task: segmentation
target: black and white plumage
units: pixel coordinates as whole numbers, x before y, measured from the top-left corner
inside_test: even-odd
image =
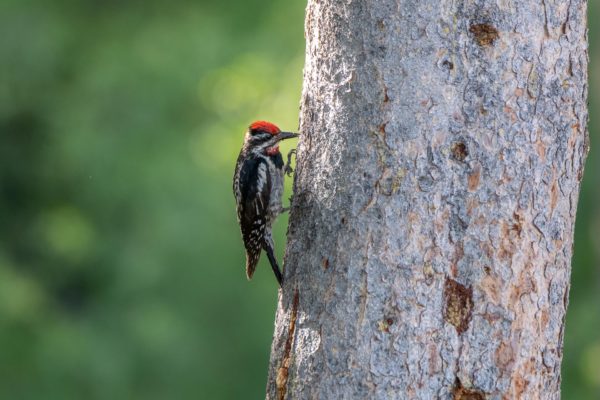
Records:
[[[237,160],[233,182],[233,189],[236,201],[237,214],[246,251],[246,272],[248,279],[252,278],[263,249],[266,253],[278,283],[282,286],[283,278],[276,259],[271,231],[272,225],[279,214],[285,211],[282,205],[284,174],[290,167],[284,165],[283,159],[278,147],[279,141],[298,136],[294,133],[283,132],[273,124],[263,121],[258,121],[251,124],[245,136],[244,144]]]

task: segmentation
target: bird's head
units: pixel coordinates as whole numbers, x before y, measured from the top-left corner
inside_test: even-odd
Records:
[[[245,136],[244,146],[249,150],[256,153],[263,153],[269,155],[276,155],[279,151],[278,143],[282,140],[297,137],[296,133],[281,131],[275,124],[265,121],[254,121],[249,127]]]

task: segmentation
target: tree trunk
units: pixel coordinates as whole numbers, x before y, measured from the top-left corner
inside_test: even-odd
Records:
[[[306,58],[297,169],[285,260],[285,283],[278,304],[266,399],[559,399],[564,315],[567,307],[576,205],[587,147],[587,49],[585,1],[523,0],[474,1],[402,0],[361,1],[309,0],[306,17]]]

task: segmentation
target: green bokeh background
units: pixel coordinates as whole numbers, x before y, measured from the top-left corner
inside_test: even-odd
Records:
[[[273,275],[263,259],[254,280],[248,284],[243,272],[244,256],[235,217],[230,178],[245,126],[256,118],[272,120],[285,129],[296,129],[304,58],[304,1],[247,0],[199,1],[0,0],[0,399],[261,399],[264,393],[277,290]],[[600,128],[594,116],[599,114],[598,28],[594,24],[600,9],[596,0],[590,2],[591,83],[590,90],[592,151],[588,160],[578,215],[573,278],[566,329],[563,370],[563,399],[600,399],[600,280],[598,269],[600,242],[600,162],[594,144]],[[280,259],[282,255],[287,217],[282,217],[275,230]]]

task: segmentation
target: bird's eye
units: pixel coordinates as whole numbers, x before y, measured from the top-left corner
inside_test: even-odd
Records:
[[[263,131],[257,130],[250,130],[249,132],[252,138],[257,141],[263,141],[270,140],[273,136],[269,133]]]
[[[268,134],[267,132],[257,129],[250,129],[250,131],[249,131],[252,136],[259,136],[263,135]]]

